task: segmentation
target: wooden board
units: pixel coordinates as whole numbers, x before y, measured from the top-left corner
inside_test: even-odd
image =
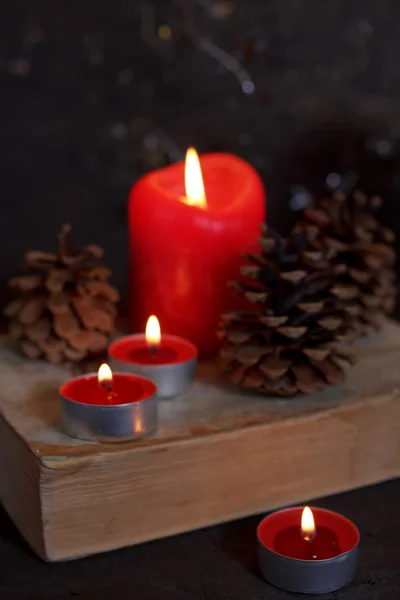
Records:
[[[359,357],[358,364],[350,371],[346,384],[301,399],[281,400],[248,395],[224,386],[213,365],[201,365],[197,382],[185,397],[160,402],[160,426],[158,435],[140,442],[109,445],[96,445],[69,438],[59,428],[58,386],[69,376],[66,371],[42,362],[24,360],[4,343],[0,348],[0,500],[34,551],[48,561],[70,559],[185,531],[395,477],[400,476],[400,325],[387,321],[383,332],[357,344],[354,350]]]

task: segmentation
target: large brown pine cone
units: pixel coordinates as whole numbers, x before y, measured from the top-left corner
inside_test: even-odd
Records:
[[[118,292],[108,281],[112,271],[98,263],[103,255],[103,249],[96,245],[88,245],[80,253],[69,253],[69,240],[70,226],[64,226],[59,236],[59,248],[57,252],[30,251],[26,254],[24,268],[30,272],[13,278],[8,282],[19,296],[4,308],[4,313],[10,320],[9,330],[12,336],[20,340],[22,351],[30,358],[44,358],[53,363],[66,362],[77,362],[91,355],[100,354],[106,350],[114,325],[117,312],[115,305],[119,298]]]
[[[305,233],[293,233],[286,241],[270,228],[265,228],[261,243],[261,253],[248,255],[249,264],[242,268],[242,280],[232,283],[248,302],[250,310],[223,315],[220,334],[223,340],[222,354],[230,379],[234,384],[268,395],[291,396],[323,389],[344,379],[344,363],[350,358],[338,348],[339,344],[352,336],[352,317],[342,307],[343,299],[357,293],[357,288],[351,289],[336,284],[336,276],[331,264],[322,251],[307,251],[307,238]]]
[[[334,265],[342,267],[337,281],[342,285],[352,287],[357,286],[359,292],[356,297],[349,299],[346,307],[356,319],[358,333],[366,333],[372,328],[379,328],[383,316],[391,313],[395,304],[397,292],[395,266],[396,256],[393,246],[395,235],[393,231],[383,226],[374,216],[381,203],[381,198],[377,196],[368,197],[358,189],[346,196],[338,192],[333,193],[328,197],[322,198],[315,207],[305,209],[303,217],[296,229],[305,231],[308,241],[308,247],[313,250],[327,250],[330,254],[330,259]]]

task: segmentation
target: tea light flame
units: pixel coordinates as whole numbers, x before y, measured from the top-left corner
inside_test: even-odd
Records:
[[[151,315],[148,320],[146,326],[145,336],[147,345],[152,349],[157,348],[160,344],[161,338],[161,334],[160,325],[158,320],[156,316]]]
[[[207,204],[203,180],[201,168],[198,154],[194,148],[189,148],[186,153],[185,164],[185,180],[186,202],[187,204],[197,206],[201,208],[206,208]]]
[[[110,368],[107,364],[103,363],[100,367],[98,371],[98,380],[99,384],[103,386],[111,393],[112,391],[113,378],[111,369]]]
[[[103,363],[100,367],[98,371],[98,379],[99,383],[112,383],[113,378],[112,376],[112,372],[110,368],[107,364]]]
[[[306,506],[303,510],[301,520],[301,529],[302,535],[304,540],[309,541],[314,537],[316,529],[313,514],[310,508]]]

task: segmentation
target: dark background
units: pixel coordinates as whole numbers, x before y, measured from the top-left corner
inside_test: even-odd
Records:
[[[385,195],[384,220],[400,227],[396,202],[400,184],[400,121],[398,107],[400,92],[400,4],[394,0],[330,0],[179,0],[84,0],[68,2],[59,0],[18,0],[0,4],[0,170],[1,192],[0,279],[1,301],[7,298],[6,280],[14,274],[28,248],[52,249],[61,223],[71,222],[76,245],[94,242],[104,245],[117,287],[125,294],[127,281],[127,245],[126,204],[129,189],[142,173],[183,157],[187,145],[195,145],[199,151],[227,150],[245,157],[260,171],[268,190],[269,223],[285,232],[296,217],[295,212],[327,185],[337,185],[348,171],[359,173],[363,189]]]

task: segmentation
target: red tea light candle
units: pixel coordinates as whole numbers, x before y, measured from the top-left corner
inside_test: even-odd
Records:
[[[113,442],[137,439],[154,432],[157,428],[157,410],[156,387],[153,382],[142,377],[124,373],[112,373],[108,365],[104,364],[100,367],[98,374],[90,374],[72,379],[60,387],[62,424],[64,431],[70,436],[90,441],[105,442]]]
[[[227,282],[237,279],[244,252],[257,251],[261,225],[265,220],[265,195],[261,179],[251,165],[236,156],[222,153],[208,154],[198,157],[194,149],[188,149],[185,163],[181,162],[153,172],[141,178],[131,191],[129,203],[130,267],[131,303],[133,331],[143,331],[148,315],[156,313],[163,327],[163,333],[181,336],[191,341],[197,348],[201,357],[211,357],[217,354],[220,343],[217,334],[221,313],[241,309],[241,303],[234,290],[228,287]]]
[[[354,576],[357,564],[359,533],[355,525],[342,515],[321,508],[295,507],[273,513],[261,521],[257,531],[260,569],[265,579],[277,587],[292,592],[312,594],[328,593],[339,589],[351,582]]]
[[[111,344],[109,348],[109,355],[112,366],[123,372],[134,373],[150,379],[157,385],[157,398],[170,398],[182,394],[192,384],[195,374],[197,359],[197,350],[195,346],[186,340],[177,336],[162,334],[162,336],[158,319],[153,314],[147,321],[145,334],[136,334],[124,337]]]

